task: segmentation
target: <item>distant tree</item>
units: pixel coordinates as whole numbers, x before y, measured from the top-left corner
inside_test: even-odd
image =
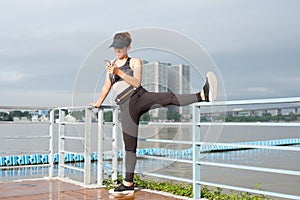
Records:
[[[108,111],[104,112],[104,121],[107,122],[112,122],[113,118],[112,113],[112,111]]]
[[[13,121],[13,117],[12,119],[11,115],[7,114],[9,113],[4,112],[0,112],[0,121]]]
[[[263,122],[267,122],[272,120],[272,115],[269,113],[263,113],[265,114],[261,114],[263,115],[261,116],[259,121]]]
[[[168,109],[167,114],[167,119],[169,120],[173,120],[177,122],[181,120],[181,115],[179,114],[180,113],[174,110],[169,111]]]
[[[284,118],[282,114],[278,114],[280,115],[273,116],[272,119],[272,120],[277,122],[285,120],[284,119]]]
[[[281,115],[273,116],[269,113],[265,113],[261,116],[254,116],[256,117],[248,116],[243,116],[237,117],[229,116],[225,118],[225,121],[228,122],[267,122],[274,121],[278,122],[279,121],[283,121],[288,122],[297,120],[298,116],[297,115],[293,113],[289,113],[288,115]]]
[[[297,120],[297,115],[291,112],[290,114],[289,112],[289,114],[285,116],[285,121],[288,122]]]
[[[26,118],[30,119],[30,115],[28,111],[24,111],[26,112],[23,112],[23,117],[28,117]]]
[[[207,118],[209,117],[201,116],[201,120],[200,118],[201,122],[206,122],[211,121]]]
[[[150,114],[147,112],[145,113],[140,117],[140,121],[150,121]]]
[[[85,111],[83,110],[76,110],[78,111],[73,111],[71,112],[72,116],[76,118],[78,120],[83,119],[85,116]]]
[[[165,108],[160,108],[162,109],[159,109],[158,113],[158,117],[157,118],[161,120],[163,120],[167,119],[167,112]]]
[[[22,113],[23,115],[22,111],[17,110],[13,110],[15,111],[10,112],[10,116],[11,114],[12,118],[15,117],[22,117]]]

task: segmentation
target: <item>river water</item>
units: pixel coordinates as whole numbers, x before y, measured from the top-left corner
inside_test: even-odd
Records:
[[[257,183],[261,183],[261,187],[268,191],[280,192],[289,194],[300,195],[300,176],[274,174],[232,169],[201,166],[201,180],[209,182],[214,182],[242,187],[253,188]],[[204,161],[246,165],[262,167],[277,168],[300,171],[300,153],[291,151],[249,149],[236,151],[203,153],[200,158]],[[300,138],[300,130],[296,127],[273,127],[251,126],[201,126],[201,141],[210,142],[239,142],[296,138]],[[47,150],[49,146],[48,140],[44,138],[36,139],[6,139],[5,136],[33,136],[48,135],[49,126],[46,124],[23,124],[0,124],[0,150],[1,156],[8,155],[19,155],[26,151]],[[170,125],[140,125],[139,138],[147,138],[192,141],[192,127],[187,125],[172,126]],[[139,159],[136,168],[137,172],[153,172],[187,178],[192,178],[192,165],[176,162],[143,159]],[[140,141],[137,148],[154,148],[152,147],[171,149],[183,150],[191,148],[191,145],[183,145],[163,143],[153,143]],[[66,125],[66,135],[83,136],[84,132],[84,125]],[[84,145],[81,141],[73,141],[66,141],[66,150],[78,152],[83,151]],[[97,151],[97,125],[93,123],[92,134],[92,151]],[[11,172],[7,171],[1,173],[1,181],[10,180],[11,177],[22,176],[19,172]],[[105,125],[104,129],[105,137],[111,137],[111,125]],[[54,138],[55,152],[57,152],[58,137],[57,136],[57,126],[55,126]],[[41,173],[48,173],[36,168],[31,170],[31,176],[35,176]],[[111,147],[111,141],[107,139],[104,143],[104,149],[108,151]],[[119,133],[118,142],[118,147],[122,150],[122,137]],[[105,165],[109,168],[111,163],[108,160]]]

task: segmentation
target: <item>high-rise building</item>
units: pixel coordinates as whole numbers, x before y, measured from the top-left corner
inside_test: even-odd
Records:
[[[143,72],[142,85],[147,89],[149,89],[149,91],[156,92],[168,92],[168,66],[172,66],[171,65],[170,63],[152,62],[153,63],[149,63],[143,64]]]
[[[190,67],[187,65],[180,64],[178,65],[173,65],[168,67],[168,87],[171,92],[179,94],[189,94],[190,92]],[[178,114],[181,114],[183,118],[189,119],[191,116],[191,110],[189,106],[183,106],[179,107],[175,106],[169,106],[168,110],[172,111],[176,111],[180,113]]]
[[[155,92],[172,92],[180,94],[190,94],[190,67],[187,65],[178,64],[180,65],[173,65],[170,63],[155,62],[149,63],[144,62],[143,67],[143,73],[142,84],[148,91]],[[191,109],[187,106],[182,107],[172,106],[168,106],[168,110],[174,110],[180,113],[183,118],[191,118]],[[156,109],[149,112],[152,117],[158,117],[161,109]]]
[[[142,83],[143,87],[149,91],[152,92],[168,92],[168,66],[172,66],[171,65],[170,63],[164,63],[160,62],[156,61],[158,62],[147,63],[143,64]],[[159,113],[159,109],[154,109],[156,110],[152,110],[149,112],[152,117],[158,117]]]

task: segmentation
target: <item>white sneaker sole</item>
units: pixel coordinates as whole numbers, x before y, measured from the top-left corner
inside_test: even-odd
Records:
[[[217,96],[217,79],[214,73],[210,71],[208,72],[207,72],[206,76],[208,80],[209,88],[209,102],[211,102],[215,101],[215,100]]]
[[[115,192],[114,189],[110,189],[109,191],[109,195],[116,197],[121,196],[132,196],[134,194],[134,190],[129,190],[121,192]]]

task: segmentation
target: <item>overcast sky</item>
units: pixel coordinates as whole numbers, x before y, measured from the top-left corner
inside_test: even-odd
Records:
[[[146,27],[155,27],[175,30],[191,38],[205,48],[217,66],[222,76],[228,100],[287,97],[300,96],[300,0],[252,0],[246,1],[228,0],[224,1],[210,0],[199,1],[187,0],[118,1],[48,0],[1,0],[0,5],[0,105],[23,105],[70,106],[72,102],[73,83],[80,66],[84,60],[95,47],[112,36],[116,32]],[[86,101],[91,103],[94,98]]]

